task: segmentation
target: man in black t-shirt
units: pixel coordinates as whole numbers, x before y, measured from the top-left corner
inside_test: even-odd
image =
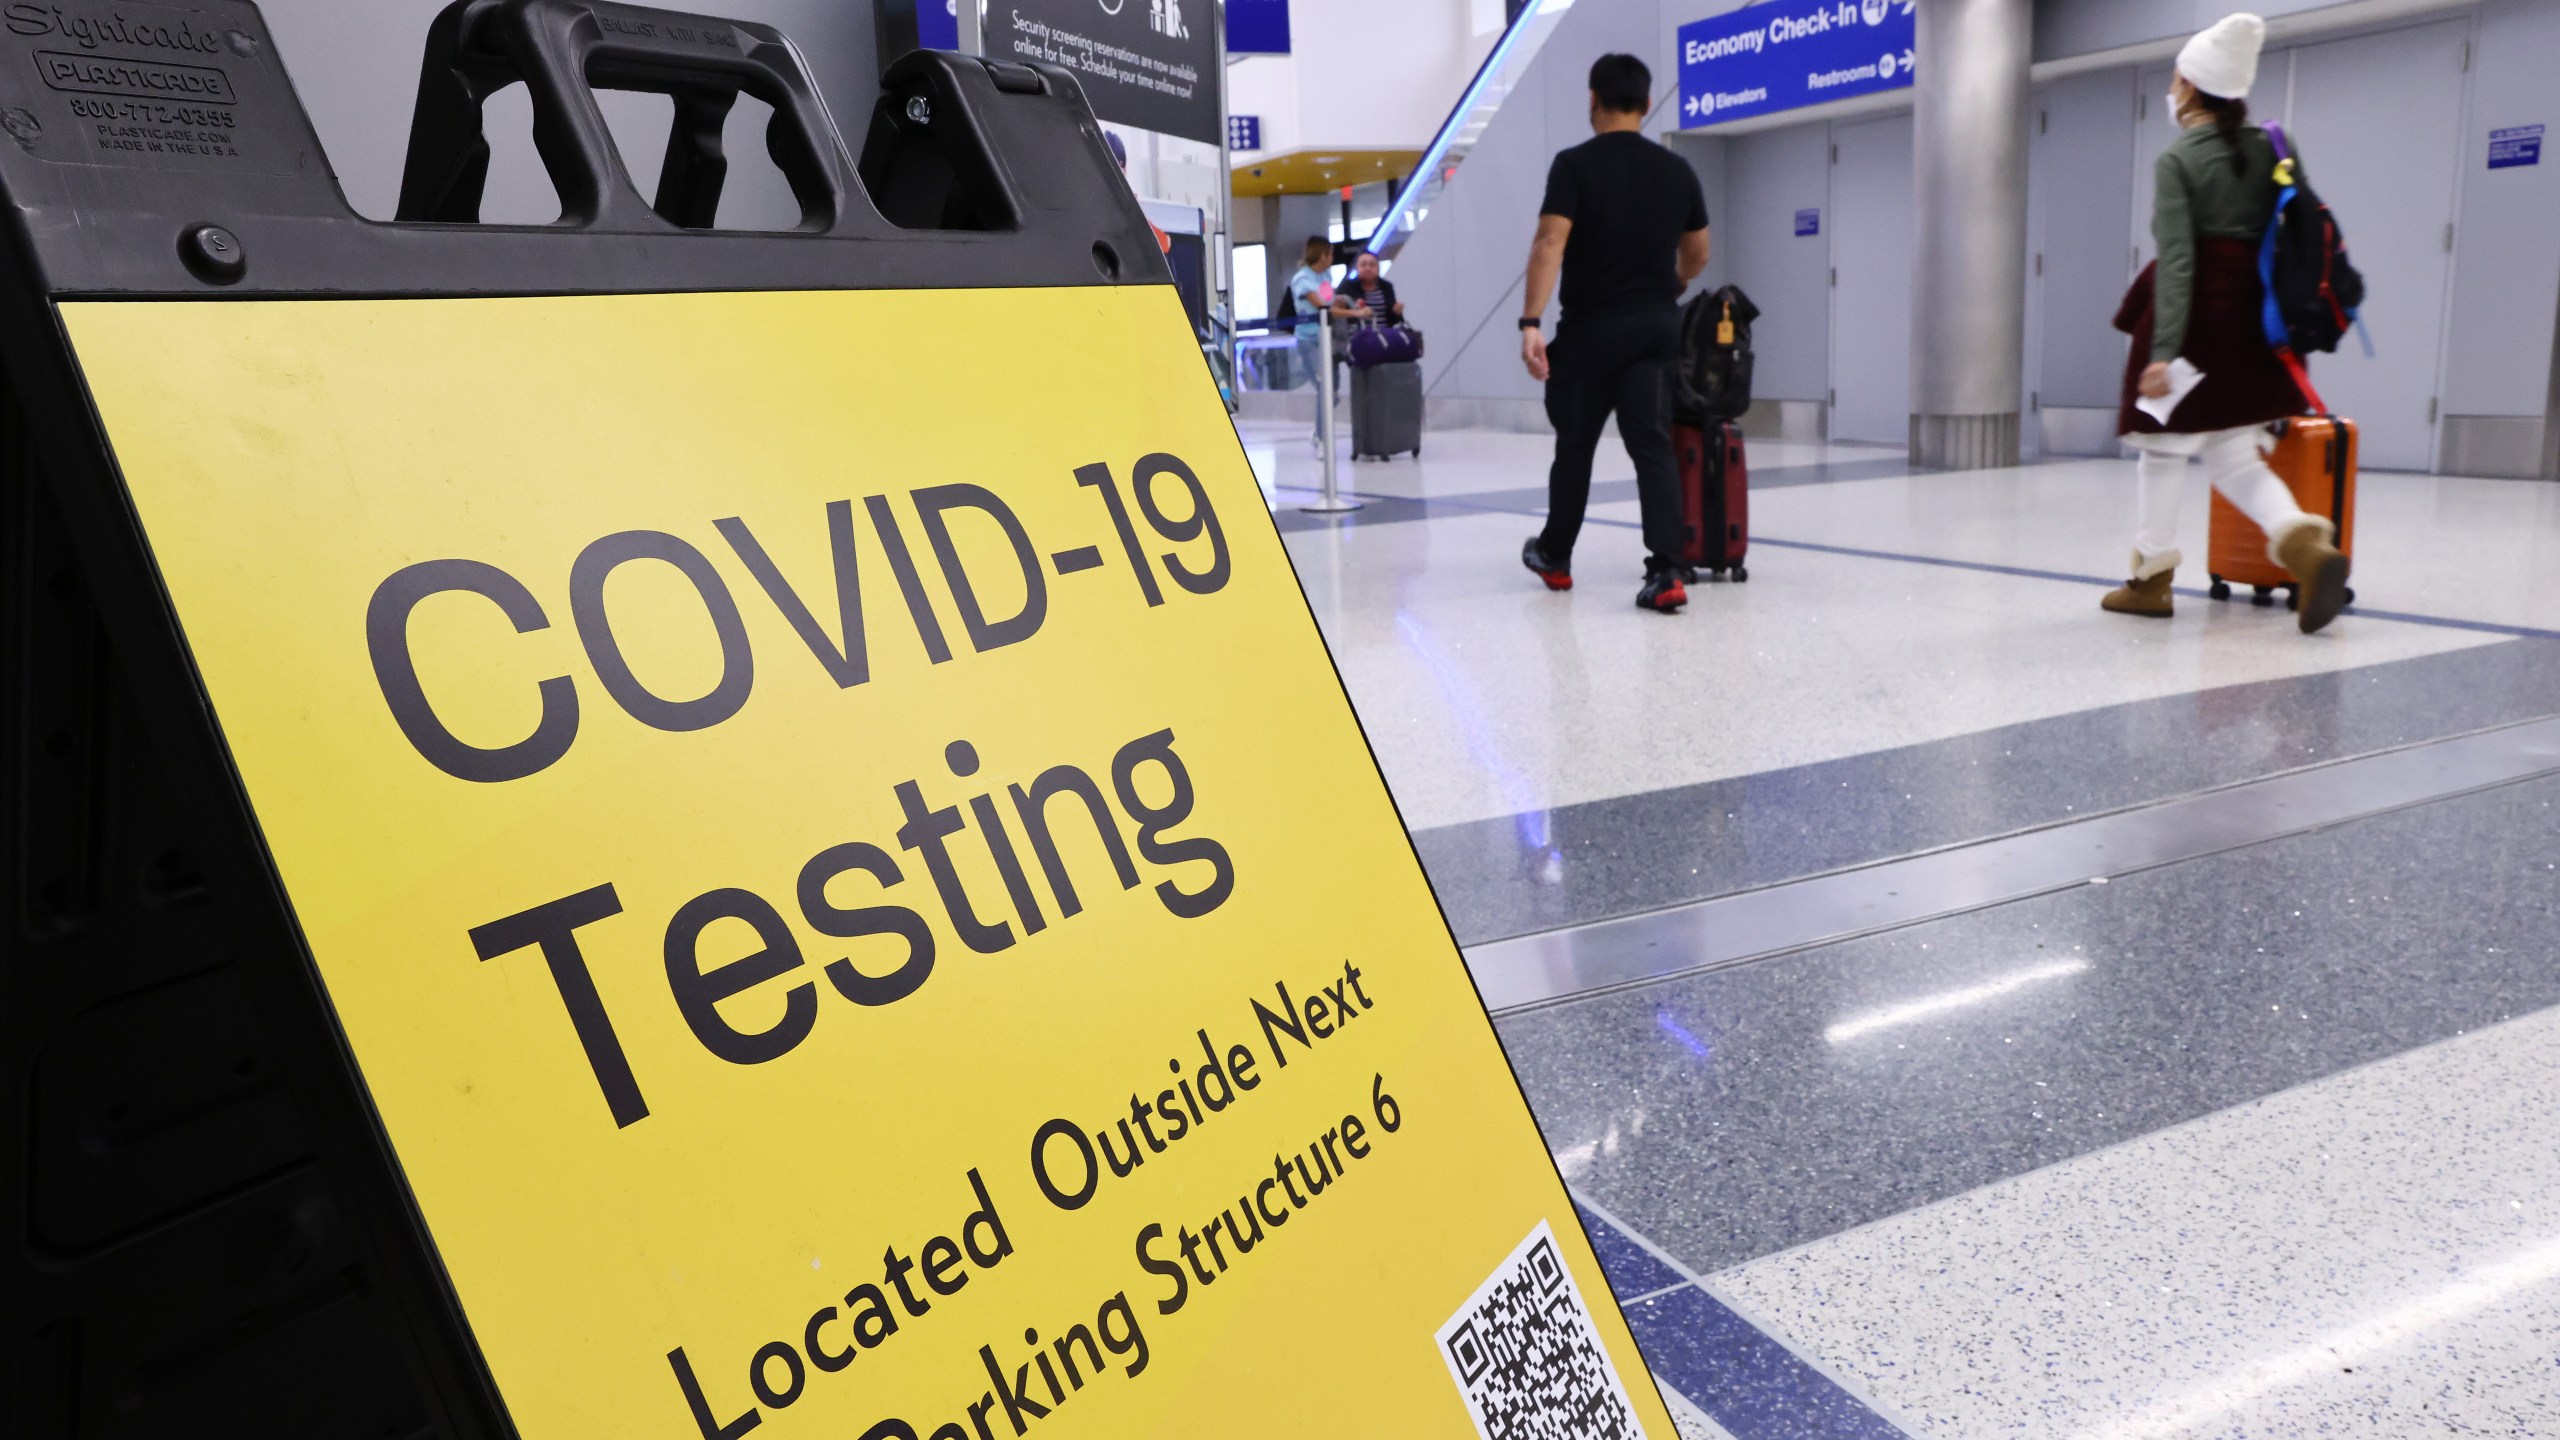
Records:
[[[1544,382],[1546,410],[1556,433],[1547,525],[1523,546],[1522,562],[1555,591],[1571,588],[1570,556],[1588,500],[1594,451],[1612,410],[1636,473],[1648,558],[1638,606],[1669,614],[1687,601],[1678,556],[1682,541],[1677,467],[1671,440],[1671,394],[1679,347],[1678,298],[1705,266],[1709,253],[1708,216],[1697,177],[1684,161],[1639,133],[1651,101],[1649,69],[1635,56],[1611,53],[1594,62],[1590,74],[1592,140],[1558,153],[1551,168],[1528,265],[1522,318],[1522,357],[1531,378]],[[1562,312],[1552,348],[1540,334],[1543,311],[1560,275]]]

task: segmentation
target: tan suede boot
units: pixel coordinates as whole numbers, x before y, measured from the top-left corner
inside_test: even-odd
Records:
[[[2296,581],[2295,603],[2300,631],[2307,635],[2327,626],[2345,607],[2350,560],[2333,545],[2334,527],[2328,520],[2307,516],[2270,542],[2270,554]]]
[[[2147,557],[2137,550],[2132,556],[2131,577],[2126,583],[2102,597],[2101,608],[2110,612],[2156,618],[2170,618],[2173,613],[2172,583],[2175,569],[2182,559],[2181,553],[2173,549]]]

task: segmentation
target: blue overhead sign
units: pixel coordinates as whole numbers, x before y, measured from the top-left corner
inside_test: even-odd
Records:
[[[1231,54],[1291,54],[1291,32],[1288,0],[1225,0],[1226,49]]]
[[[1772,0],[1682,26],[1678,32],[1681,129],[1735,120],[1912,85],[1917,0]]]
[[[918,45],[923,49],[955,50],[959,48],[956,0],[916,0],[915,7],[919,34]]]

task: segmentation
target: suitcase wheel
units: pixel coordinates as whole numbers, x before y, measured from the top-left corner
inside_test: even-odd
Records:
[[[2208,590],[2209,597],[2216,601],[2226,601],[2231,598],[2232,590],[2228,582],[2218,576],[2214,576]]]
[[[2356,600],[2356,591],[2351,587],[2346,587],[2343,592],[2343,600],[2345,605],[2353,605]]]
[[[1733,582],[1738,583],[1747,582],[1749,573],[1747,568],[1741,565],[1737,565],[1732,568],[1730,577]]]
[[[2268,606],[2272,604],[2272,587],[2267,585],[2252,585],[2251,604],[2259,606]]]

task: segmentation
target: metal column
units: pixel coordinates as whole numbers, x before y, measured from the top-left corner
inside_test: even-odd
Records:
[[[1950,468],[2015,465],[2020,455],[2028,162],[2027,116],[2032,34],[2032,0],[1923,0],[1918,10],[1914,148],[1917,228],[1913,280],[1911,453],[1915,463]]]
[[[1215,209],[1206,239],[1207,279],[1213,313],[1212,329],[1218,338],[1227,381],[1230,413],[1240,408],[1241,380],[1237,370],[1236,317],[1233,301],[1232,232],[1233,224],[1232,143],[1228,133],[1230,89],[1227,76],[1233,59],[1228,55],[1223,2],[1210,7],[1217,38],[1219,115],[1217,148],[1219,178]],[[1213,317],[1223,307],[1225,324],[1218,326]]]

